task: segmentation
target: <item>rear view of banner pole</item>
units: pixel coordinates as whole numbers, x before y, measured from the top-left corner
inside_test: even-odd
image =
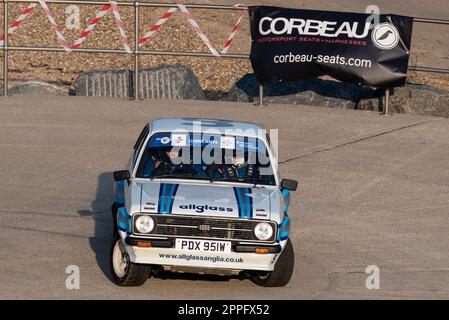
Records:
[[[389,102],[390,96],[390,90],[388,87],[385,91],[385,102],[384,109],[383,111],[384,115],[390,115],[389,104],[390,100]]]
[[[259,106],[263,106],[264,104],[264,88],[263,84],[260,83],[259,86],[259,100],[258,104]]]

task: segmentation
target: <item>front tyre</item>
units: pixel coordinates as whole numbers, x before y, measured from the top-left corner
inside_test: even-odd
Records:
[[[293,273],[294,265],[294,252],[292,244],[289,238],[285,247],[277,261],[274,270],[264,275],[260,275],[252,277],[253,282],[260,286],[267,287],[281,287],[286,285],[290,280]]]
[[[124,248],[121,240],[118,235],[114,234],[110,252],[110,268],[112,276],[113,281],[118,285],[123,286],[139,286],[143,285],[149,276],[151,269],[149,265],[130,263],[129,257]]]

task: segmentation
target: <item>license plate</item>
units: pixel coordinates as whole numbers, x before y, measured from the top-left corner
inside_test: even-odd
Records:
[[[204,240],[180,239],[176,239],[176,249],[183,251],[193,251],[216,252],[220,252],[227,253],[231,252],[231,242],[216,241]]]

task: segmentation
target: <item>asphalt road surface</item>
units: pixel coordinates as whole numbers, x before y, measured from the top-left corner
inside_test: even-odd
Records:
[[[0,97],[0,289],[0,298],[101,299],[217,299],[428,298],[449,298],[449,119],[401,115],[385,117],[376,113],[301,106],[273,105],[258,107],[248,104],[153,100],[140,102],[116,99],[72,97]],[[108,259],[112,221],[109,209],[112,199],[112,171],[124,168],[131,148],[143,125],[153,117],[204,117],[256,121],[268,128],[279,129],[281,175],[300,180],[299,192],[295,193],[290,214],[293,220],[292,239],[295,250],[295,272],[289,284],[282,288],[260,288],[248,280],[199,276],[170,276],[148,280],[143,287],[126,288],[115,286],[109,278]],[[81,281],[79,290],[67,290],[65,268],[70,265],[79,266]],[[368,276],[365,272],[368,265],[378,266],[380,271],[380,290],[368,290],[364,284]]]

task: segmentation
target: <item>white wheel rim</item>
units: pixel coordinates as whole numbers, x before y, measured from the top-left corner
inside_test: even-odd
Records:
[[[263,280],[267,279],[270,275],[270,273],[265,274],[267,275],[259,275],[259,277],[262,281]]]
[[[112,257],[113,266],[115,274],[119,277],[124,277],[126,274],[128,267],[129,263],[127,257],[126,259],[126,254],[122,253],[120,246],[120,240],[121,242],[120,238],[115,244],[114,247]]]

